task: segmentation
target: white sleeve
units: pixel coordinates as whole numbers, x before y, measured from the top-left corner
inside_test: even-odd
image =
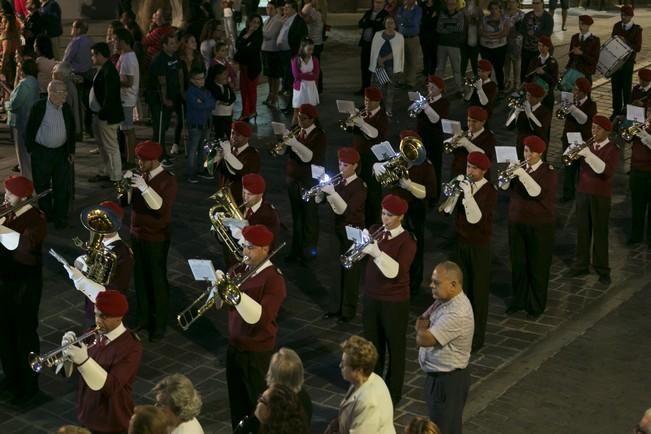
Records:
[[[3,225],[0,225],[0,243],[7,249],[13,251],[18,247],[20,239],[20,233],[17,232]]]
[[[570,108],[570,112],[571,114],[580,125],[584,125],[587,121],[588,118],[586,114],[576,106],[572,105]]]
[[[604,172],[606,167],[605,162],[593,153],[590,149],[586,147],[585,161],[592,169],[596,174],[600,174]]]
[[[302,162],[307,163],[311,161],[313,156],[313,152],[306,146],[295,138],[291,138],[288,143],[292,151],[300,158]]]
[[[94,391],[100,391],[104,386],[108,375],[105,369],[100,366],[93,358],[89,357],[86,361],[77,367],[78,370],[87,386]]]
[[[475,145],[468,139],[464,137],[464,138],[460,139],[459,144],[466,149],[468,153],[474,152],[478,152],[485,153],[485,151],[479,147]]]
[[[364,120],[360,118],[360,120],[356,124],[365,135],[370,138],[373,139],[377,138],[378,134],[378,130]]]
[[[420,199],[424,199],[426,196],[426,187],[422,184],[415,182],[410,179],[408,179],[402,182],[406,182],[404,186],[406,190],[410,192],[415,198]]]
[[[521,109],[517,109],[513,110],[510,116],[507,120],[505,124],[506,127],[508,127],[512,122],[516,120],[519,115],[522,111]]]
[[[527,191],[528,195],[532,197],[538,197],[541,193],[541,188],[539,184],[532,178],[530,174],[523,170],[518,176],[519,179]]]
[[[335,214],[340,215],[344,214],[347,208],[347,204],[341,196],[337,192],[334,193],[326,196],[326,199],[330,205],[332,209]]]
[[[230,152],[226,152],[222,155],[225,161],[233,170],[238,171],[242,169],[243,168],[243,164],[241,162],[235,155]]]
[[[460,196],[459,194],[448,197],[445,200],[439,207],[439,211],[444,213],[447,214],[451,214],[453,211],[457,203]]]
[[[398,275],[399,269],[399,263],[392,258],[387,254],[385,252],[381,252],[380,255],[372,260],[384,276],[390,279],[394,278]]]
[[[479,222],[482,217],[482,213],[476,201],[472,195],[468,197],[464,197],[462,201],[464,208],[466,216],[467,221],[471,224],[475,224]]]
[[[141,193],[145,201],[149,207],[153,210],[158,210],[162,207],[163,201],[162,197],[151,187],[149,186],[145,191]]]
[[[637,134],[643,144],[648,147],[651,148],[651,135],[647,131],[641,130]]]
[[[484,91],[482,86],[482,88],[476,90],[479,98],[480,103],[484,106],[488,104],[489,101],[487,96]]]
[[[538,119],[533,112],[534,111],[529,110],[526,114],[529,118],[532,121],[537,125],[535,126],[541,127],[542,125],[540,121]]]
[[[99,292],[105,291],[106,287],[84,276],[81,279],[73,280],[76,289],[83,293],[91,302],[96,303],[96,297]]]
[[[423,110],[431,123],[435,123],[439,122],[440,118],[440,115],[428,104],[426,104]]]

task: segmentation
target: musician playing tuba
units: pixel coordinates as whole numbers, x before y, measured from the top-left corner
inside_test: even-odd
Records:
[[[453,144],[453,159],[451,169],[451,173],[452,177],[466,172],[466,159],[468,154],[472,152],[485,152],[491,161],[494,159],[496,139],[494,133],[489,129],[485,125],[488,118],[488,113],[484,108],[477,106],[470,106],[467,112],[467,118],[468,130],[466,135],[462,136],[455,136],[445,141]]]

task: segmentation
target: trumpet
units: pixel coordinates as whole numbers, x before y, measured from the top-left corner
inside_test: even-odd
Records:
[[[129,170],[125,172],[123,176],[119,181],[115,182],[115,188],[117,195],[118,199],[121,199],[131,191],[132,187],[132,179],[134,175],[143,175],[140,171],[136,169],[132,170]]]
[[[464,85],[463,83],[464,88],[467,88],[467,90],[470,90],[475,88],[475,84],[478,80],[478,78],[474,77],[466,77],[464,80]]]
[[[410,118],[416,118],[424,109],[426,105],[433,102],[433,96],[428,96],[426,97],[417,92],[418,98],[412,102],[408,109],[408,114]]]
[[[369,239],[365,242],[359,243],[354,243],[344,254],[340,255],[340,261],[343,267],[347,269],[352,268],[353,264],[359,261],[367,254],[362,251],[370,244],[375,241],[379,241],[385,229],[385,228],[382,224],[376,231],[369,235]]]
[[[452,153],[456,147],[457,143],[463,138],[469,139],[472,137],[472,133],[468,130],[468,131],[463,132],[460,134],[455,135],[445,141],[444,146],[444,151],[447,153]]]
[[[517,164],[512,165],[503,170],[498,172],[497,179],[497,185],[500,189],[507,184],[516,177],[515,172],[521,168],[525,168],[529,164],[529,160],[525,160]]]
[[[268,146],[268,150],[269,154],[273,157],[278,157],[284,154],[287,147],[287,142],[291,139],[297,137],[300,131],[300,125],[295,125],[281,140],[274,143]]]
[[[569,166],[580,157],[579,152],[594,143],[595,139],[596,138],[592,137],[586,141],[582,143],[573,143],[568,146],[563,154],[561,158],[564,165]]]
[[[345,119],[338,122],[338,127],[345,131],[351,132],[355,125],[354,124],[355,121],[360,118],[365,118],[369,115],[365,108],[349,115],[349,117]]]
[[[462,179],[454,178],[448,182],[442,185],[442,189],[441,190],[444,196],[448,198],[454,196],[462,194],[461,182],[467,182],[474,186],[474,182],[467,176],[464,176]]]
[[[628,142],[632,140],[639,132],[647,129],[651,124],[649,120],[648,120],[643,123],[639,122],[635,122],[628,127],[622,130],[621,135],[622,139]]]
[[[332,185],[335,187],[345,180],[342,173],[338,173],[338,174],[331,178],[327,175],[323,175],[319,183],[309,189],[302,192],[302,200],[307,202],[316,197],[320,193],[322,188],[328,185]]]
[[[32,370],[37,373],[40,373],[45,366],[49,368],[57,366],[68,360],[68,356],[64,353],[70,346],[89,341],[88,347],[92,347],[97,341],[97,339],[100,334],[99,327],[96,327],[72,341],[43,355],[40,355],[30,352],[29,357],[29,363]]]
[[[561,104],[559,108],[555,113],[555,117],[560,120],[564,120],[567,116],[568,115],[573,104],[571,103],[565,102],[561,102]]]

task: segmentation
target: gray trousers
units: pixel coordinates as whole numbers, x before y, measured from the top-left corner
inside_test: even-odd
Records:
[[[457,87],[457,91],[463,91],[460,65],[461,61],[460,47],[443,46],[439,45],[437,48],[437,62],[436,75],[440,77],[444,77],[444,74],[448,58],[449,58],[453,73],[455,83]]]
[[[104,120],[99,119],[97,115],[93,115],[93,127],[94,133],[103,162],[103,166],[99,174],[109,176],[110,180],[114,182],[119,181],[122,177],[122,173],[121,158],[117,135],[119,123],[111,124]]]
[[[416,80],[417,75],[422,69],[422,62],[421,57],[422,55],[419,37],[415,36],[416,37],[404,38],[404,53],[405,57],[404,70],[404,82],[409,86],[414,87],[417,85]]]

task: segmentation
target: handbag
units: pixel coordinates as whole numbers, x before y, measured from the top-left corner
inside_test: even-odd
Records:
[[[377,67],[375,71],[375,75],[377,82],[381,85],[385,85],[391,83],[391,80],[385,68],[381,67]]]

